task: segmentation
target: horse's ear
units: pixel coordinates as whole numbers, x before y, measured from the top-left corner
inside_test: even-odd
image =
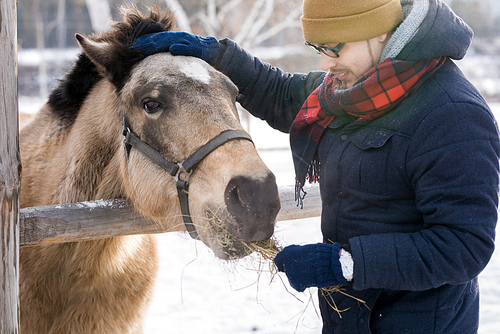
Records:
[[[112,47],[110,43],[106,42],[96,42],[86,38],[80,34],[76,34],[75,36],[80,46],[83,51],[87,56],[96,66],[101,75],[106,76],[110,76],[107,70],[109,67],[115,60],[111,51]]]
[[[107,78],[120,90],[123,86],[134,64],[141,60],[145,57],[137,51],[132,49],[118,40],[105,40],[95,41],[78,34],[76,34],[76,38],[80,46],[85,54],[96,67],[100,75]]]

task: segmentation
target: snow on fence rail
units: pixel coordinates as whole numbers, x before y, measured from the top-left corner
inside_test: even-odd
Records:
[[[113,237],[126,235],[163,233],[169,231],[161,223],[144,216],[134,211],[133,206],[124,199],[115,199],[113,200],[104,200],[26,208],[20,210],[20,221],[19,225],[20,235],[20,245],[31,245],[43,243],[57,243],[72,242]],[[278,187],[282,206],[277,218],[279,221],[305,218],[319,216],[321,212],[321,203],[318,187],[306,187],[307,196],[302,209],[296,205],[293,187]]]

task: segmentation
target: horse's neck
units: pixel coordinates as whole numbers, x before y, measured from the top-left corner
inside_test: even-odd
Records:
[[[114,110],[115,100],[114,87],[109,82],[102,80],[92,91],[81,107],[80,113],[67,138],[67,151],[65,156],[69,157],[72,168],[68,172],[68,178],[72,183],[62,186],[77,197],[72,200],[109,199],[119,197],[123,197],[119,170],[120,160],[122,152],[121,147],[122,143],[120,115]]]
[[[115,105],[113,87],[103,80],[96,85],[83,104],[75,121],[71,126],[61,130],[59,126],[59,122],[46,106],[34,122],[26,127],[21,134],[21,151],[23,159],[23,184],[27,194],[21,194],[23,206],[56,204],[123,197],[123,188],[121,184],[119,169],[120,162],[121,128],[120,118],[111,107]]]

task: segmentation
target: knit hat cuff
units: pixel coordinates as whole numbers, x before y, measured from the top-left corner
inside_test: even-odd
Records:
[[[402,21],[403,17],[400,0],[392,0],[383,5],[366,12],[341,17],[325,18],[307,18],[303,15],[301,18],[304,39],[311,43],[322,44],[347,43],[368,40],[389,32],[392,30]]]

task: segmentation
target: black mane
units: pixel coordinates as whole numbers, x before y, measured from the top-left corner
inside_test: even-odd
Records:
[[[97,42],[109,42],[112,46],[112,54],[119,60],[116,65],[110,69],[110,80],[120,91],[126,81],[134,64],[142,60],[145,57],[135,50],[129,48],[137,38],[146,34],[172,30],[176,19],[167,11],[163,11],[159,8],[149,10],[145,16],[135,7],[124,7],[121,11],[123,15],[123,22],[115,22],[110,30],[102,34],[93,34],[90,39]],[[95,65],[85,54],[81,53],[72,68],[49,95],[48,104],[54,114],[61,119],[61,123],[65,126],[73,124],[85,99],[94,85],[103,78],[99,73]]]

